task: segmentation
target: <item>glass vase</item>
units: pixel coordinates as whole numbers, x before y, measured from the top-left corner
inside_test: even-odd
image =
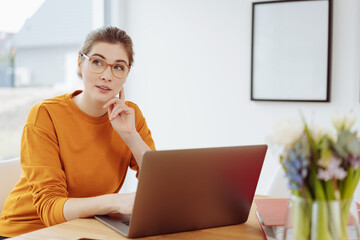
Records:
[[[356,203],[352,199],[328,201],[314,201],[296,196],[292,195],[289,202],[284,230],[280,239],[287,240],[291,239],[300,240],[360,240],[359,221],[359,211]]]

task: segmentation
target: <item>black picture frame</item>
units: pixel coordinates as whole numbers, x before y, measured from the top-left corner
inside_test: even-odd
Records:
[[[332,12],[333,4],[332,0],[286,0],[280,1],[252,2],[252,32],[251,55],[251,101],[279,101],[302,102],[330,102],[331,64],[332,28]]]

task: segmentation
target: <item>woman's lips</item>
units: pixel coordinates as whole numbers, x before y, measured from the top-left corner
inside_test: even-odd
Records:
[[[100,85],[96,85],[96,87],[101,91],[99,92],[106,93],[110,91],[112,90],[108,87],[103,85],[98,86]]]

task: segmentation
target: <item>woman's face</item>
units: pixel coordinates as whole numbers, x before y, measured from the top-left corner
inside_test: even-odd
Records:
[[[126,80],[127,74],[121,78],[114,76],[112,71],[111,66],[107,66],[104,72],[100,73],[95,73],[91,70],[90,65],[94,63],[94,59],[105,62],[108,64],[113,64],[117,63],[121,64],[125,62],[128,65],[129,62],[125,48],[121,44],[117,43],[113,44],[104,42],[98,42],[93,45],[91,51],[87,55],[90,59],[90,60],[83,57],[82,60],[79,60],[79,69],[81,73],[84,84],[84,96],[93,100],[105,103],[111,98],[117,95],[121,90]]]

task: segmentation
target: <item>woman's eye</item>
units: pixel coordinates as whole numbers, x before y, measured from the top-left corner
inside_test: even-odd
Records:
[[[93,64],[94,64],[98,66],[102,66],[103,64],[103,62],[99,60],[93,60]]]
[[[121,65],[114,65],[114,70],[120,71],[124,71],[125,67]]]

